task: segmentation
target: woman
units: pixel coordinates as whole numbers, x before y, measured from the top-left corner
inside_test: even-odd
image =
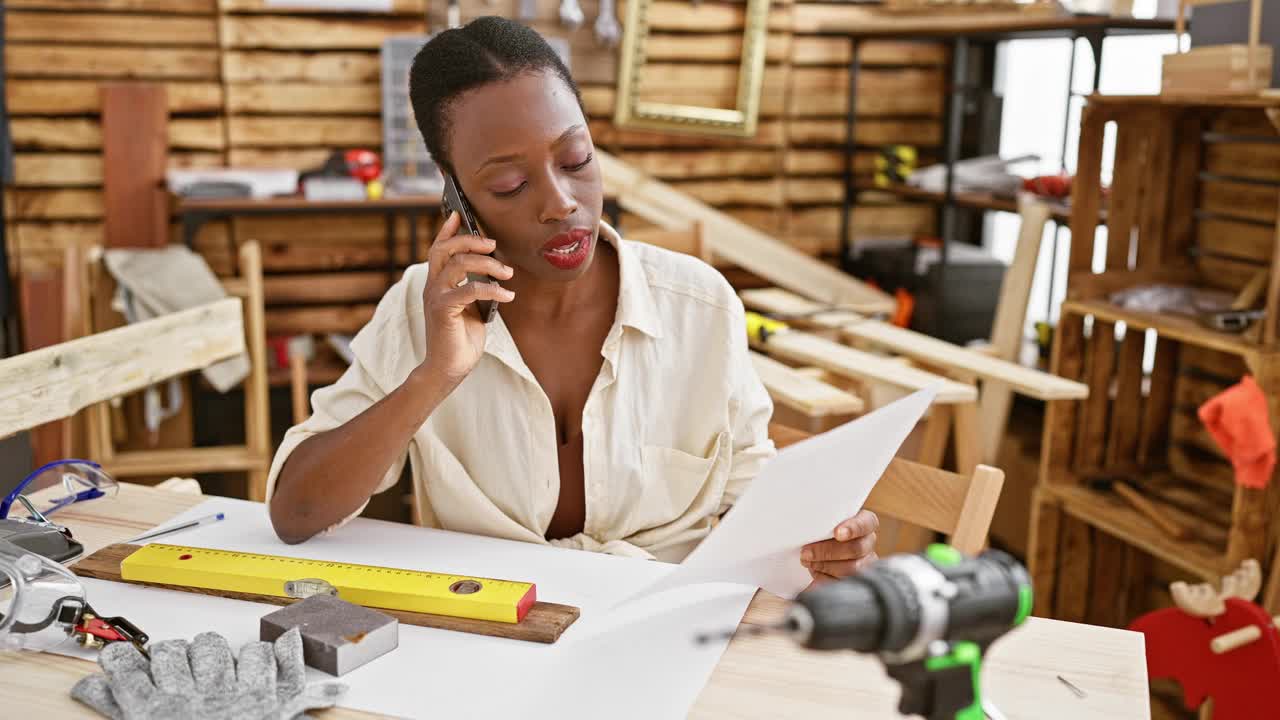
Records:
[[[295,544],[358,515],[372,494],[395,486],[407,457],[412,467],[418,523],[452,530],[677,562],[712,529],[775,450],[766,432],[773,407],[748,358],[742,305],[720,273],[694,258],[623,240],[602,220],[603,187],[578,89],[560,59],[539,35],[518,23],[490,16],[439,34],[419,51],[410,74],[410,101],[428,149],[443,170],[454,174],[488,238],[460,234],[456,213],[443,224],[424,264],[412,267],[382,300],[373,319],[351,342],[356,361],[336,384],[313,394],[314,416],[288,432],[274,460],[268,483],[272,523],[282,540]],[[836,527],[832,540],[806,547],[804,561],[816,580],[847,575],[874,559],[876,517],[864,512]],[[491,323],[482,322],[474,302],[496,300],[501,310]],[[497,283],[465,283],[468,272],[490,275]]]

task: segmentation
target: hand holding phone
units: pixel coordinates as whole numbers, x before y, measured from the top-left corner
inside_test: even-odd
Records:
[[[443,382],[442,387],[450,391],[467,377],[483,356],[487,333],[486,323],[497,317],[496,304],[513,301],[515,294],[498,283],[513,277],[514,269],[492,256],[496,246],[494,240],[483,236],[460,195],[455,182],[451,211],[438,231],[428,253],[427,276],[422,297],[425,326],[426,354],[421,363],[427,374]]]
[[[477,236],[482,236],[479,226],[468,203],[452,173],[444,173],[445,182],[443,194],[443,204],[447,216],[450,212],[457,212],[461,217],[460,233],[465,233]],[[482,320],[487,324],[493,320],[497,312],[497,302],[493,300],[478,300],[476,304]],[[491,276],[469,272],[467,276],[468,282],[483,282],[492,283],[496,282]]]

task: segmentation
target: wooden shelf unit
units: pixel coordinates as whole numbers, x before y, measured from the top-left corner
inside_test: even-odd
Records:
[[[1280,228],[1274,227],[1280,206],[1280,165],[1267,158],[1280,156],[1280,99],[1118,97],[1092,96],[1084,109],[1071,215],[1072,242],[1067,293],[1054,339],[1051,371],[1090,386],[1088,399],[1049,401],[1046,411],[1039,480],[1033,503],[1028,559],[1036,588],[1036,614],[1096,624],[1123,625],[1145,609],[1142,589],[1157,560],[1174,566],[1189,579],[1216,581],[1250,557],[1269,567],[1280,524],[1270,521],[1280,499],[1280,483],[1260,491],[1235,485],[1232,468],[1195,415],[1196,407],[1249,372],[1263,389],[1273,429],[1280,428],[1280,344],[1276,338],[1280,304]],[[1261,297],[1268,315],[1242,334],[1217,331],[1189,315],[1135,311],[1115,305],[1109,298],[1117,290],[1159,282],[1236,292],[1260,274],[1268,281]],[[1167,517],[1192,530],[1190,539],[1174,539],[1114,492],[1090,481],[1100,476],[1124,478]],[[1103,138],[1108,124],[1115,123],[1116,153],[1104,234],[1094,232],[1100,221]],[[1182,482],[1176,503],[1163,501],[1160,481],[1172,477]],[[1153,366],[1148,374],[1143,366],[1150,336],[1155,335]],[[1251,195],[1224,192],[1248,185]],[[1258,217],[1266,218],[1273,226],[1259,227]]]
[[[1017,214],[1017,198],[999,196],[990,192],[968,191],[957,191],[953,193],[954,205],[965,208],[1006,212]],[[882,187],[870,182],[856,182],[856,189],[860,192],[880,192],[906,199],[928,202],[942,206],[946,201],[945,193],[925,190],[908,185],[898,184]],[[1070,211],[1067,205],[1044,198],[1051,208],[1051,217],[1058,222],[1066,223],[1069,219]]]

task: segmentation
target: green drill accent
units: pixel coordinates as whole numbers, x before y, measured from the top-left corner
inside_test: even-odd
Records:
[[[1018,589],[1018,607],[1016,616],[1013,623],[1014,626],[1021,625],[1031,613],[1034,602],[1034,594],[1031,585],[1021,585]]]
[[[937,565],[949,567],[957,565],[963,561],[963,555],[953,547],[945,544],[935,543],[928,546],[926,550],[926,554],[929,559]]]
[[[963,641],[953,644],[948,654],[925,659],[925,667],[927,671],[938,671],[960,666],[970,667],[973,692],[973,703],[957,712],[954,720],[987,720],[982,707],[980,686],[981,664],[981,652],[976,643]],[[940,547],[936,545],[929,548]]]

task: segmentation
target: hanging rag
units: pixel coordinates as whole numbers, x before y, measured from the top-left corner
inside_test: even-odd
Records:
[[[171,245],[164,248],[130,249],[107,249],[104,254],[104,264],[116,281],[118,286],[112,305],[130,323],[140,322],[223,299],[227,294],[203,258],[182,245]],[[144,390],[144,420],[148,430],[154,434],[162,421],[179,412],[183,401],[181,386],[175,378],[168,382],[168,403],[161,404],[159,391],[153,386]],[[202,375],[219,392],[224,393],[239,384],[249,374],[248,354],[243,353],[215,363],[202,370]]]
[[[1208,400],[1198,410],[1198,416],[1218,444],[1232,462],[1237,484],[1245,487],[1260,489],[1265,488],[1269,482],[1276,464],[1276,442],[1269,418],[1267,400],[1252,376],[1246,374],[1240,382]]]

